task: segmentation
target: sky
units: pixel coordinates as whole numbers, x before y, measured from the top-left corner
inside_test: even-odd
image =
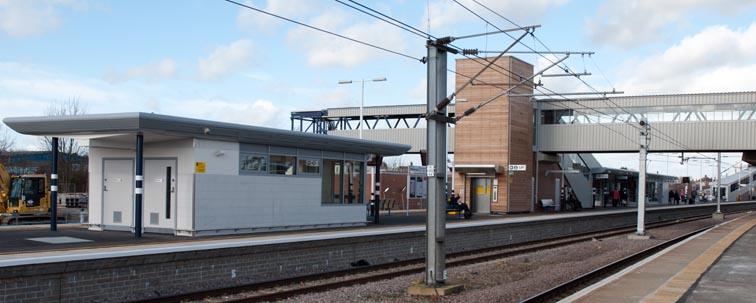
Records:
[[[365,106],[425,103],[426,67],[418,59],[426,55],[425,39],[331,0],[239,0],[247,5],[403,54],[398,55],[362,45],[281,20],[220,0],[148,1],[38,0],[0,0],[0,117],[41,116],[49,107],[75,99],[88,113],[147,112],[286,129],[290,128],[289,112],[360,105],[360,84],[337,84],[341,80],[356,80],[386,77],[387,81],[365,83]],[[551,50],[596,52],[591,56],[572,55],[566,62],[572,70],[592,72],[593,76],[584,78],[595,89],[624,91],[626,95],[743,91],[754,91],[756,59],[756,0],[620,0],[598,1],[557,0],[477,0],[484,5],[520,25],[541,25],[533,34]],[[475,34],[516,27],[472,0],[458,1],[490,22],[490,26],[452,0],[409,0],[361,1],[357,2],[437,37]],[[688,167],[666,161],[678,155],[650,155],[649,172],[696,175],[716,173],[711,163]],[[514,40],[501,34],[455,41],[456,46],[501,52]],[[560,92],[590,90],[575,79],[543,78],[544,86]],[[598,155],[604,166],[638,168],[637,154]],[[37,139],[16,134],[3,127],[15,140],[15,150],[40,149]],[[543,69],[548,61],[535,55],[518,53],[518,57]],[[521,41],[540,52],[546,49],[529,35]],[[737,163],[737,154],[730,154],[727,161]],[[526,50],[520,44],[514,50]]]

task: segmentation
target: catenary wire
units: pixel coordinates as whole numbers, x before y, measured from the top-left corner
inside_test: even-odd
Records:
[[[231,0],[224,0],[224,1],[249,9],[274,17],[296,24],[302,26],[338,37],[344,39],[367,46],[387,52],[404,57],[422,62],[424,61],[423,58],[418,58],[392,50],[379,46],[352,38],[310,25],[291,19],[268,12],[248,5]]]
[[[660,135],[657,138],[687,150],[691,149],[688,146],[671,136],[659,130],[653,129]],[[634,117],[635,115],[617,104],[609,98],[602,98],[603,102],[607,103],[608,106],[610,102],[615,107],[609,106],[616,114],[620,114],[615,109],[619,109]],[[519,24],[516,23],[481,3],[476,0],[472,0],[477,4],[507,21],[517,27],[522,28]],[[493,24],[481,16],[459,2],[455,0],[453,1],[488,24],[490,24],[494,27],[500,30],[497,26]],[[536,51],[528,45],[521,43],[524,46],[552,63],[554,62],[541,53]],[[585,85],[598,94],[600,94],[599,91],[580,77],[576,77]],[[536,40],[549,51],[551,51],[549,47],[538,38],[537,36],[533,35]],[[575,73],[573,69],[571,69],[565,62],[564,67],[565,71]],[[641,129],[640,128],[628,122],[625,122],[637,129]],[[510,34],[506,33],[509,37],[514,39]]]
[[[435,38],[431,35],[422,31],[394,18],[390,17],[371,8],[351,0],[349,1],[363,8],[382,16],[380,17],[361,9],[338,0],[336,0],[337,2],[375,18],[421,37],[425,38],[425,36]],[[600,114],[608,117],[609,115],[594,108],[590,108],[553,91],[549,89],[549,91],[563,98],[568,101],[574,102],[579,105],[587,109],[590,109]],[[686,149],[690,149],[682,144],[670,136],[666,136],[676,142],[670,142],[670,140],[663,140]],[[500,30],[500,29],[469,9],[457,2],[459,4],[480,18],[488,24],[490,24]],[[503,16],[493,11],[492,12],[494,13],[520,28],[522,27]],[[549,48],[537,37],[531,33],[534,39],[535,39],[547,49]],[[511,71],[510,71],[503,67],[493,64],[496,66],[509,73],[522,77]],[[597,90],[581,79],[580,80],[586,85],[599,94]],[[554,62],[535,50],[531,49],[549,61]],[[617,133],[630,140],[634,141],[625,135],[618,132]],[[596,123],[613,131],[614,130],[600,123]],[[624,108],[620,107],[615,103],[611,101],[616,107],[624,110]],[[566,64],[565,65],[565,70],[571,70]],[[478,4],[490,10],[490,9],[474,0]],[[627,123],[635,128],[639,128],[633,124]],[[634,116],[635,115],[625,110],[630,115]],[[503,72],[497,71],[498,72],[507,76]],[[607,98],[602,98],[606,103]],[[618,114],[614,108],[610,107],[612,109]],[[665,135],[662,131],[658,133]],[[384,18],[390,19],[391,22],[385,19]],[[451,47],[456,48],[456,46],[451,45]],[[513,37],[507,33],[506,33],[508,36]],[[465,56],[471,59],[469,56]],[[484,59],[477,56],[480,59]],[[496,70],[492,68],[495,72]]]
[[[662,131],[654,129],[656,131],[663,137],[668,139],[660,138],[663,140],[686,149],[691,149],[688,146]],[[502,15],[476,0],[472,0],[477,4],[494,14],[498,16],[517,27],[522,28],[520,25]],[[620,106],[609,98],[603,98],[602,100],[608,105],[610,103],[616,107],[629,115],[634,116],[634,114],[629,112],[628,110]],[[453,1],[458,4],[475,15],[488,24],[498,28],[480,15],[471,11],[471,10],[455,0]],[[580,77],[575,77],[593,91],[598,93],[599,91]],[[547,51],[551,52],[551,49],[536,36],[532,35]],[[535,52],[547,60],[552,61],[542,54],[529,47],[529,46],[523,43],[524,46]],[[565,63],[564,66],[565,71],[575,73],[573,69],[569,68],[569,65]],[[608,79],[599,68],[600,72],[604,78],[608,83]],[[608,107],[612,109],[618,114],[612,106]],[[592,61],[593,60],[592,56],[590,56]],[[594,61],[593,61],[596,66],[598,67]]]

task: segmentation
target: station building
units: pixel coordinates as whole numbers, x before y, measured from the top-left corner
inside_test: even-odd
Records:
[[[5,118],[4,123],[17,132],[30,135],[79,138],[89,149],[89,229],[133,231],[138,214],[144,219],[143,231],[191,236],[366,225],[365,172],[369,159],[403,154],[411,147],[406,145],[304,133],[259,127],[146,113],[122,113],[73,116]],[[135,193],[143,191],[143,212],[135,214]],[[143,175],[137,175],[135,170],[140,151],[144,165]],[[143,179],[143,188],[135,188],[137,179]]]

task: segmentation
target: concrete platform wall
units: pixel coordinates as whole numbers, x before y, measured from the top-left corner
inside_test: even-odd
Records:
[[[117,302],[137,300],[182,293],[314,274],[351,268],[351,263],[360,260],[375,264],[391,263],[397,260],[420,259],[425,257],[425,231],[389,234],[255,246],[101,259],[6,267],[0,270],[0,302]],[[634,226],[636,219],[634,210],[610,214],[604,213],[581,214],[555,219],[529,217],[514,223],[492,224],[480,221],[462,224],[468,226],[451,228],[447,232],[447,247],[449,253],[556,237],[573,233],[619,226]],[[698,205],[658,208],[649,210],[646,219],[647,223],[693,215],[709,215],[715,211],[717,205]],[[723,211],[756,209],[756,202],[723,204]]]

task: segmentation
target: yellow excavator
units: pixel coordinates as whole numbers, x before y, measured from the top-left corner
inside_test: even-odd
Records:
[[[50,217],[50,193],[48,183],[48,177],[44,174],[34,174],[10,175],[4,166],[0,163],[0,224],[18,223],[21,221],[37,220]]]

